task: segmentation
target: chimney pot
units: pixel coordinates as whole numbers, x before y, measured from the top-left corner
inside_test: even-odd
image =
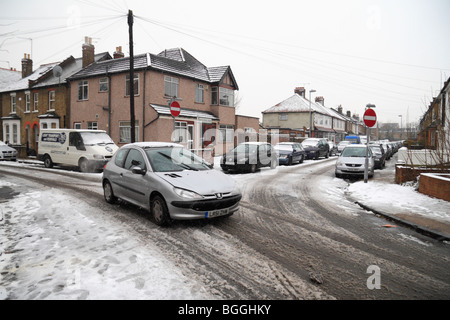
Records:
[[[116,51],[114,52],[113,57],[115,59],[122,58],[124,57],[124,53],[122,51],[122,46],[118,46],[117,48],[116,46]]]
[[[95,58],[95,48],[92,44],[92,38],[88,37],[85,37],[85,42],[82,46],[82,67],[84,68],[94,62]]]
[[[304,98],[305,98],[305,93],[306,91],[304,87],[296,87],[294,91],[297,95],[298,94]]]

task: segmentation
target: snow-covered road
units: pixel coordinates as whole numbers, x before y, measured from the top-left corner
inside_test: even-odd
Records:
[[[243,194],[240,210],[230,218],[209,221],[177,222],[168,228],[160,228],[152,223],[146,211],[126,204],[107,205],[102,198],[101,174],[84,174],[62,170],[47,170],[37,166],[17,164],[0,165],[0,299],[307,299],[438,298],[448,298],[450,294],[448,264],[450,255],[448,244],[434,241],[405,228],[387,229],[380,227],[386,221],[363,210],[346,197],[361,190],[343,180],[334,178],[332,160],[310,161],[290,167],[281,166],[274,170],[264,169],[254,174],[231,174],[241,186]],[[368,290],[367,285],[367,268],[372,265],[380,266],[384,290]]]

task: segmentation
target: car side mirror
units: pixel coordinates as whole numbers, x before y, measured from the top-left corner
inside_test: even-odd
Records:
[[[141,168],[141,167],[136,166],[131,169],[133,174],[145,175],[146,174],[146,170]]]

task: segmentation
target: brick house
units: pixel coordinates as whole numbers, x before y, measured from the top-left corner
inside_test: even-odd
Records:
[[[1,93],[2,89],[17,81],[21,79],[21,72],[11,68],[10,69],[0,68],[0,91]],[[0,99],[0,141],[6,141],[3,137],[2,121],[1,118],[3,114],[3,106],[1,96]]]
[[[230,66],[207,67],[182,48],[161,51],[158,55],[147,53],[134,56],[134,82],[135,132],[136,141],[176,141],[184,144],[186,148],[199,150],[214,146],[216,154],[221,154],[233,146],[235,129],[250,127],[258,132],[259,122],[257,118],[236,116],[234,104],[234,91],[239,89]],[[70,77],[71,95],[70,128],[89,128],[106,130],[119,146],[131,142],[129,75],[130,59],[122,54],[121,47],[117,47],[113,59],[94,63]],[[170,113],[169,102],[174,96],[181,107],[181,114],[174,119]]]
[[[51,128],[66,128],[69,124],[69,111],[70,107],[69,88],[66,78],[77,72],[93,62],[111,58],[108,52],[96,55],[86,54],[85,47],[92,47],[88,38],[83,46],[83,57],[75,59],[72,55],[61,62],[44,64],[33,71],[33,62],[29,55],[25,54],[22,60],[22,78],[0,89],[0,96],[2,108],[1,121],[3,138],[19,151],[19,157],[34,156],[37,152],[37,139],[40,129]]]
[[[326,138],[334,142],[338,142],[345,134],[345,118],[340,114],[324,106],[324,101],[323,97],[318,97],[313,101],[310,102],[305,96],[305,87],[297,87],[294,91],[294,95],[266,110],[262,112],[263,116],[263,126],[269,130],[277,130],[282,134],[290,135],[291,139],[309,136],[310,118],[310,110],[311,112],[311,137]]]

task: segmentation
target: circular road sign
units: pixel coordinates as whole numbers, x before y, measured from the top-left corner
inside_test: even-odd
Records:
[[[366,110],[363,116],[363,120],[366,126],[369,127],[373,127],[376,123],[377,119],[375,111],[372,109],[370,108]]]
[[[180,112],[181,112],[181,108],[178,102],[177,101],[173,101],[170,105],[170,111],[172,116],[175,117],[179,116]]]

